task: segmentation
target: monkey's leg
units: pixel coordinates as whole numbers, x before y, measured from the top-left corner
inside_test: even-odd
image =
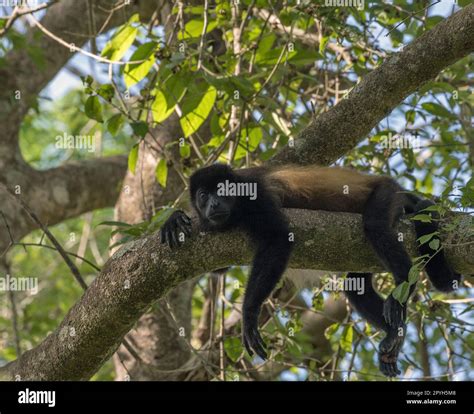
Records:
[[[345,291],[345,294],[348,299],[351,306],[365,319],[377,328],[385,331],[387,335],[381,343],[380,347],[379,360],[380,369],[383,374],[390,377],[395,377],[401,373],[397,366],[397,360],[400,349],[403,344],[404,336],[398,336],[399,332],[391,328],[387,323],[383,315],[384,301],[376,291],[372,285],[372,273],[348,273],[346,279],[361,279],[357,282],[363,282],[364,289],[362,295],[358,290]],[[352,286],[358,286],[356,283]]]
[[[257,248],[249,279],[247,285],[243,303],[243,343],[250,355],[254,352],[262,358],[266,360],[267,354],[265,350],[265,345],[258,331],[258,319],[262,305],[269,296],[281,278],[286,268],[291,252],[291,245],[287,239],[287,233],[283,236],[275,235],[274,239],[261,239]]]
[[[445,292],[450,292],[456,289],[459,285],[461,279],[461,275],[453,271],[450,267],[447,261],[443,250],[440,251],[434,250],[430,247],[430,243],[425,243],[419,246],[419,250],[422,255],[427,255],[431,258],[426,262],[425,270],[431,282],[436,289]],[[427,211],[422,214],[428,214],[431,218],[431,222],[423,222],[416,219],[415,226],[417,238],[426,235],[439,232],[438,226],[439,214],[435,211]],[[414,206],[414,211],[418,212],[434,205],[433,201],[427,200],[421,200]],[[434,236],[431,240],[439,240],[438,236]]]
[[[383,300],[373,287],[372,280],[373,275],[370,273],[355,273],[349,272],[345,278],[354,281],[353,286],[357,286],[361,283],[363,283],[363,288],[362,292],[355,290],[348,290],[344,292],[349,301],[350,305],[365,319],[377,328],[388,332],[389,326],[386,322],[383,316]]]
[[[365,234],[377,255],[388,271],[392,273],[397,285],[407,281],[412,262],[401,241],[399,241],[393,227],[395,223],[403,213],[403,208],[406,198],[402,193],[397,193],[402,190],[395,182],[387,182],[374,190],[367,202],[363,216]],[[385,338],[380,345],[380,363],[395,363],[404,340],[406,329],[405,319],[406,315],[406,304],[400,304],[390,293],[383,305],[383,315],[389,327]]]

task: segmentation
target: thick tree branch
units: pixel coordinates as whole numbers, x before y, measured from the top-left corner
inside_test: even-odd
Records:
[[[474,5],[470,4],[440,23],[407,46],[403,51],[395,54],[385,61],[376,69],[367,75],[363,79],[351,92],[346,99],[341,100],[335,107],[316,118],[302,132],[294,147],[287,147],[271,161],[277,163],[317,164],[329,165],[355,146],[363,138],[404,99],[414,92],[424,83],[433,78],[442,70],[474,50]]]
[[[48,225],[52,225],[81,214],[85,212],[113,205],[120,191],[121,185],[127,166],[127,156],[115,156],[117,157],[100,158],[77,162],[71,162],[59,167],[44,171],[37,171],[25,164],[15,165],[11,168],[5,168],[0,175],[0,180],[12,191],[20,194],[25,203],[33,210],[42,222]],[[0,196],[2,200],[1,209],[12,231],[16,241],[38,227],[37,224],[30,220],[16,202],[2,193],[0,188]],[[3,231],[4,224],[0,222],[0,244],[3,250],[9,241],[9,235]]]
[[[56,75],[73,55],[69,49],[42,35],[37,28],[32,28],[25,34],[27,47],[14,49],[4,56],[0,70],[0,77],[3,81],[3,86],[0,90],[0,123],[2,127],[0,134],[0,180],[11,189],[20,189],[25,202],[33,208],[43,222],[49,225],[57,223],[87,211],[113,205],[119,193],[119,185],[126,171],[126,157],[115,157],[68,163],[60,167],[45,171],[35,171],[24,162],[18,146],[18,135],[22,119],[41,91]],[[140,12],[143,18],[149,17],[160,4],[159,0],[145,2],[139,1],[128,4],[112,13],[118,1],[106,0],[91,0],[97,26],[90,34],[87,16],[87,9],[88,0],[64,0],[51,6],[41,21],[43,25],[69,43],[81,46],[100,29],[106,30],[124,22],[132,13]],[[35,228],[29,220],[23,220],[23,216],[18,214],[18,206],[13,202],[6,201],[1,208],[15,232],[15,237],[20,238]],[[0,236],[0,247],[5,248],[5,237]],[[39,56],[30,52],[33,48],[41,52]]]
[[[24,380],[69,380],[90,378],[118,347],[122,338],[150,305],[180,283],[211,270],[233,264],[248,264],[251,259],[251,249],[243,233],[233,232],[225,234],[200,234],[187,241],[186,246],[173,252],[159,243],[158,233],[128,244],[114,254],[83,296],[70,311],[57,329],[35,348],[25,353],[17,360],[0,369],[0,379],[20,378]],[[296,236],[294,252],[290,263],[292,267],[323,269],[338,271],[378,271],[382,270],[371,249],[363,238],[361,215],[304,210],[288,210],[292,230]],[[457,240],[446,234],[443,238],[447,245],[446,250],[452,265],[457,271],[470,274],[474,273],[474,240]],[[398,230],[404,233],[407,247],[412,254],[416,254],[411,224],[403,220]],[[466,233],[465,226],[472,225],[472,217],[456,215],[462,219],[451,235],[461,235]]]

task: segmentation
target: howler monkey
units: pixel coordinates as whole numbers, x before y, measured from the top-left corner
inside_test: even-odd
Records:
[[[349,169],[334,167],[297,166],[271,167],[258,167],[236,170],[224,164],[215,164],[196,171],[190,178],[190,189],[192,205],[198,214],[204,231],[224,231],[236,228],[244,230],[255,244],[255,255],[243,302],[243,343],[251,356],[254,352],[262,358],[266,359],[265,345],[258,331],[258,318],[261,307],[279,281],[287,266],[292,248],[289,225],[281,208],[298,208],[339,212],[362,213],[365,235],[386,270],[392,273],[397,286],[407,280],[412,262],[402,243],[398,241],[394,226],[401,215],[422,210],[434,204],[405,191],[392,178],[365,174]],[[350,304],[370,323],[387,333],[379,347],[379,362],[382,373],[388,376],[398,376],[397,358],[405,337],[406,304],[402,305],[390,294],[385,300],[373,289],[371,273],[350,273],[346,277],[365,279],[365,292],[346,292]],[[461,276],[450,269],[442,251],[434,252],[428,244],[421,244],[419,253],[432,256],[425,269],[434,287],[445,292],[453,290]],[[161,241],[173,248],[180,245],[179,234],[191,235],[190,219],[180,210],[173,213],[161,229]],[[426,212],[433,217],[430,223],[416,221],[415,228],[418,237],[437,231],[437,214],[431,210]],[[243,191],[254,189],[255,193]]]

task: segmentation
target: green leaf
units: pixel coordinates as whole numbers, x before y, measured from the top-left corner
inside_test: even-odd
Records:
[[[295,65],[308,65],[312,64],[322,57],[321,54],[316,51],[310,50],[299,50],[288,53],[288,61]]]
[[[107,43],[103,50],[101,55],[113,61],[117,61],[122,58],[133,43],[136,37],[138,32],[137,28],[130,26],[128,23],[119,29]]]
[[[340,327],[340,323],[333,323],[327,328],[326,329],[324,333],[326,339],[330,339]]]
[[[413,124],[415,120],[416,112],[417,111],[412,110],[408,110],[405,114],[405,118],[407,123],[409,123]]]
[[[281,59],[281,63],[283,63],[290,58],[296,55],[296,51],[291,52],[285,51],[284,52],[282,47],[278,48],[272,49],[260,55],[256,55],[255,62],[257,65],[264,66],[272,66],[276,64],[280,58],[283,51],[283,55]]]
[[[437,232],[434,232],[426,235],[424,235],[419,238],[418,239],[419,244],[422,245],[428,242],[436,233]]]
[[[405,304],[408,299],[409,294],[410,290],[410,284],[407,282],[403,282],[393,290],[392,295],[401,305]]]
[[[131,173],[134,174],[135,172],[136,165],[138,158],[139,147],[138,144],[135,144],[132,148],[129,154],[128,161],[128,168]]]
[[[433,102],[422,103],[422,108],[431,114],[436,116],[448,118],[455,118],[455,116],[447,109],[443,106]]]
[[[181,40],[200,37],[202,33],[204,25],[204,20],[194,19],[185,24],[184,33],[180,31],[178,34],[178,39]],[[217,23],[216,21],[212,21],[207,24],[206,33],[208,33],[216,27]]]
[[[165,188],[167,183],[168,169],[167,163],[165,159],[163,157],[158,163],[155,171],[155,175],[158,182],[163,188]]]
[[[126,64],[124,71],[124,79],[126,87],[129,88],[135,84],[141,81],[149,72],[153,66],[155,59],[154,53],[157,47],[157,42],[149,42],[139,46],[135,52],[132,55],[130,59],[132,61],[139,61],[143,60],[145,62],[134,64]]]
[[[97,94],[103,98],[107,101],[111,101],[114,96],[115,92],[115,91],[112,85],[110,84],[103,84],[105,85],[101,85],[99,89],[97,90]]]
[[[89,75],[85,76],[81,76],[81,79],[84,85],[91,86],[93,82],[93,78]]]
[[[408,281],[409,285],[413,285],[418,281],[419,277],[419,271],[420,271],[417,265],[414,265],[410,268],[408,276]]]
[[[329,36],[324,36],[319,44],[319,51],[321,54],[324,50],[329,40]]]
[[[187,94],[188,99],[184,101],[182,108],[183,112],[180,122],[185,137],[188,137],[199,129],[206,119],[211,111],[217,96],[217,92],[214,86],[209,85],[203,94],[191,94],[193,95]]]
[[[124,227],[130,227],[132,226],[128,223],[117,221],[105,221],[98,223],[96,227],[97,227],[101,225],[111,226]]]
[[[120,114],[113,115],[107,122],[107,129],[110,133],[110,134],[114,136],[116,135],[123,124],[124,120],[122,114],[118,113]]]
[[[174,103],[171,107],[168,107],[167,99],[164,94],[161,90],[157,90],[155,94],[155,98],[151,108],[152,108],[152,112],[153,118],[155,122],[160,123],[167,119],[171,115],[175,107]]]
[[[227,337],[224,341],[224,349],[227,355],[231,361],[236,362],[242,353],[243,347],[242,349],[242,344],[239,338],[235,337]]]
[[[266,52],[270,51],[277,37],[276,36],[273,32],[269,32],[262,36],[262,37],[258,45],[257,52],[256,51],[257,56],[256,57],[262,56]]]
[[[99,122],[103,122],[102,113],[102,107],[98,97],[96,96],[89,96],[85,103],[85,114],[91,119],[95,120]]]
[[[179,146],[180,157],[181,156],[183,158],[189,158],[191,154],[191,148],[189,144],[185,143]]]
[[[160,123],[169,117],[173,112],[177,103],[179,103],[185,93],[186,89],[184,78],[185,75],[177,74],[168,78],[162,87],[155,91],[155,98],[151,108],[154,121]]]
[[[145,136],[148,132],[149,131],[147,122],[142,121],[137,122],[131,123],[132,131],[133,129],[134,134],[142,138],[146,137]]]
[[[324,298],[321,292],[319,291],[313,295],[312,302],[312,308],[317,311],[319,311],[323,310],[324,306]]]
[[[429,247],[433,250],[437,251],[439,249],[440,245],[440,240],[437,238],[434,239],[430,241],[432,242],[429,243]]]
[[[261,127],[255,127],[248,130],[244,129],[242,130],[241,139],[235,155],[235,160],[241,159],[246,156],[247,152],[254,152],[257,148],[263,137],[263,133]],[[247,131],[248,133],[248,143],[247,140]]]
[[[431,223],[432,219],[430,215],[426,214],[418,214],[412,218],[412,220],[419,221],[423,223]]]
[[[342,336],[339,343],[340,343],[341,349],[345,351],[346,352],[351,352],[352,350],[353,334],[353,327],[350,325],[346,326],[345,327]]]

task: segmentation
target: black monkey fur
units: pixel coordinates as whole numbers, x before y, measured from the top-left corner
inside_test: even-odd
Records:
[[[273,168],[259,167],[237,170],[222,164],[215,164],[196,171],[190,178],[190,192],[192,204],[198,214],[203,231],[223,231],[238,228],[246,232],[255,246],[255,254],[243,304],[243,343],[251,356],[254,352],[265,360],[267,356],[264,343],[258,331],[258,317],[263,303],[270,295],[286,269],[291,254],[292,246],[288,221],[281,208],[301,208],[362,213],[363,217],[364,233],[386,270],[392,273],[397,286],[407,280],[412,262],[402,243],[398,241],[394,228],[399,218],[404,214],[416,213],[434,204],[405,191],[392,178],[363,174],[354,170],[335,167],[309,167],[289,166]],[[369,322],[387,333],[379,347],[379,362],[382,373],[390,377],[401,374],[396,363],[404,341],[406,326],[406,304],[401,304],[390,295],[385,300],[373,289],[371,273],[351,273],[346,278],[363,278],[365,283],[365,292],[361,296],[356,292],[345,292],[350,304]],[[427,243],[419,246],[420,254],[432,256],[425,269],[434,287],[445,292],[453,291],[461,277],[450,268],[442,251],[434,252]],[[191,236],[190,220],[183,211],[179,210],[173,213],[161,229],[161,241],[173,248],[180,246],[179,235]],[[229,196],[217,194],[217,186],[227,181],[231,183],[256,184],[257,196],[254,200],[247,196]],[[415,221],[417,237],[436,232],[438,216],[436,212],[426,211],[432,218],[430,223]]]

